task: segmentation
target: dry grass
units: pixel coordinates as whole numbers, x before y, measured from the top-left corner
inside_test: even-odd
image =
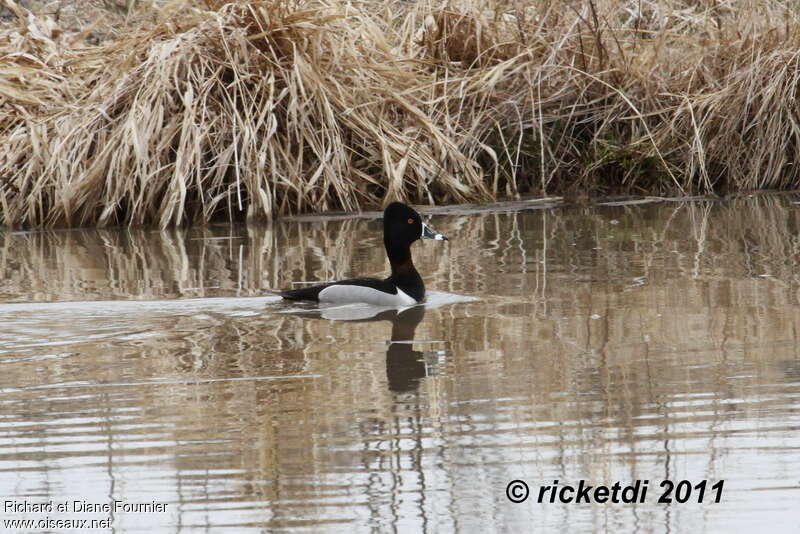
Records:
[[[784,1],[594,0],[527,4],[480,0],[448,3],[341,3],[336,0],[169,3],[140,14],[126,30],[99,44],[87,44],[87,33],[62,32],[47,16],[34,16],[5,0],[17,14],[17,25],[0,31],[0,210],[7,225],[153,224],[163,226],[221,218],[269,218],[288,213],[376,206],[395,198],[421,203],[473,201],[570,191],[693,194],[745,189],[797,187],[800,122],[796,101],[800,76],[798,12]]]

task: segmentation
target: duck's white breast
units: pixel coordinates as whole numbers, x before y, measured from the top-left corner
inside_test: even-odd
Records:
[[[369,287],[354,285],[331,285],[320,292],[318,297],[320,302],[344,303],[364,303],[381,306],[406,306],[418,303],[414,298],[408,295],[398,288],[396,294],[391,294]]]

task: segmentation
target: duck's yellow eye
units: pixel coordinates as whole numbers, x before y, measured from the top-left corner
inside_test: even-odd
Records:
[[[412,224],[414,223],[414,219],[412,218],[410,218],[407,220],[408,224]]]

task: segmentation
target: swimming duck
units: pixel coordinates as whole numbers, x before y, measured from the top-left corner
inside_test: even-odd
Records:
[[[421,277],[415,268],[411,256],[410,245],[418,239],[448,240],[445,236],[435,232],[422,221],[420,215],[412,208],[399,202],[393,202],[386,207],[383,218],[384,244],[391,268],[391,275],[384,280],[373,278],[357,278],[311,286],[303,288],[278,291],[276,293],[288,300],[304,300],[335,303],[365,303],[382,306],[409,306],[421,302],[425,296],[425,287]]]

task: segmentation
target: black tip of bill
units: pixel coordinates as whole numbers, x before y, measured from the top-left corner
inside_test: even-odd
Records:
[[[430,239],[437,240],[448,241],[447,237],[434,231],[424,223],[422,225],[422,233],[421,237],[424,239]]]

